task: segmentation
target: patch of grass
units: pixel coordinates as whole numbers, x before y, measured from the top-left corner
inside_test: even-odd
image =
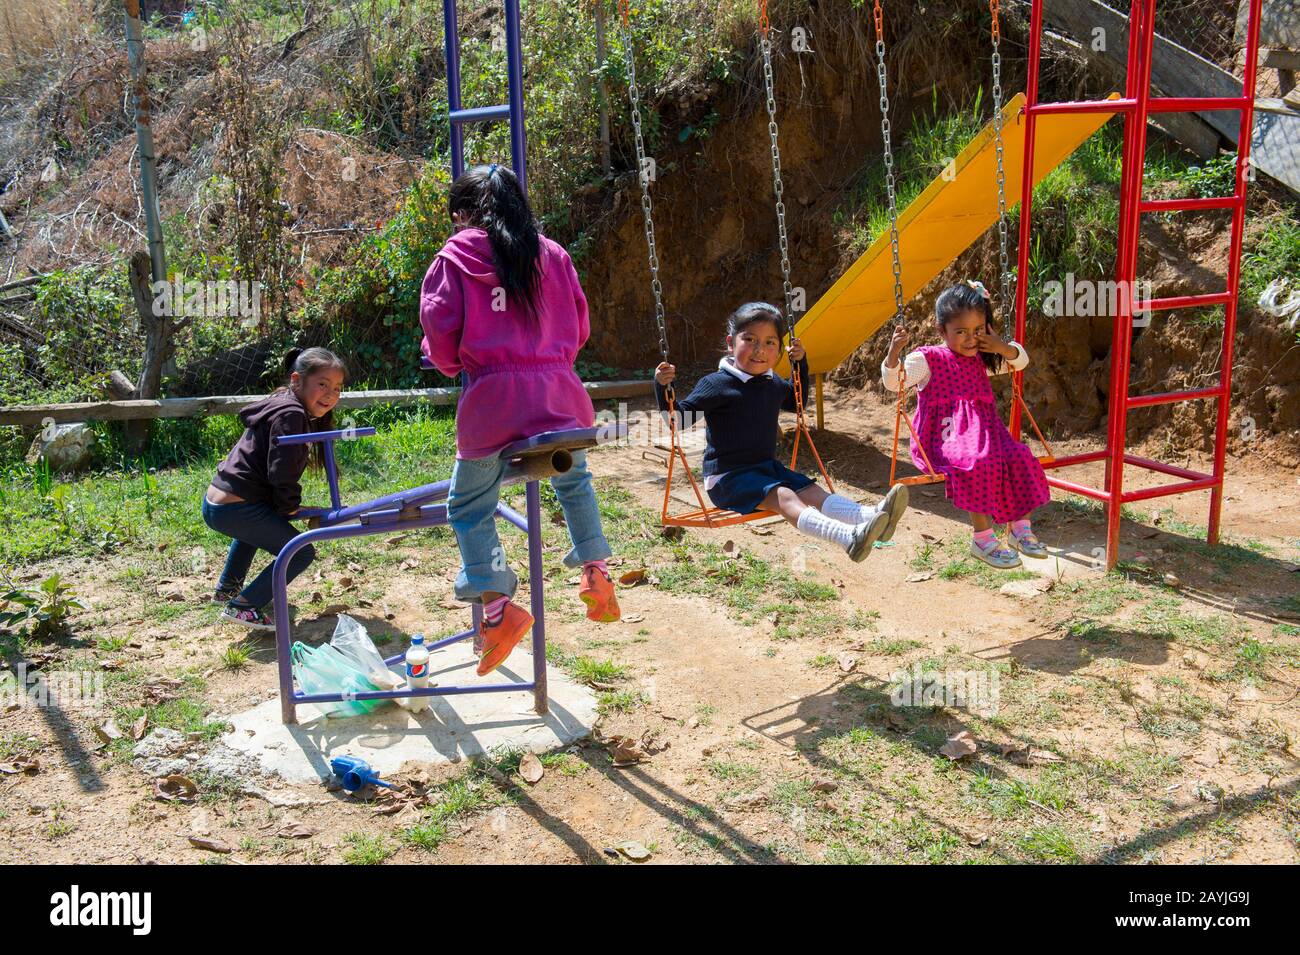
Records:
[[[404,843],[432,852],[444,842],[456,820],[482,810],[504,804],[508,800],[484,775],[469,773],[434,788],[429,794],[430,804],[423,812],[420,822],[401,831],[400,836]],[[514,772],[518,766],[518,757],[514,758]]]
[[[227,731],[229,725],[223,721],[213,721],[208,719],[211,708],[201,701],[188,696],[184,696],[155,706],[132,706],[116,708],[115,716],[122,727],[132,724],[141,716],[147,716],[149,728],[161,727],[173,729],[185,734],[196,733],[199,739],[209,742],[216,740]],[[187,689],[195,689],[192,680]]]
[[[674,561],[658,569],[660,588],[669,592],[707,595],[720,598],[743,623],[752,624],[763,618],[773,619],[777,639],[829,634],[844,629],[847,622],[843,611],[821,610],[811,605],[839,601],[839,589],[808,577],[800,576],[744,551],[733,557],[714,544],[694,542],[692,546],[671,545]]]
[[[1105,785],[1115,785],[1135,794],[1144,794],[1152,789],[1166,784],[1182,775],[1185,770],[1181,761],[1176,755],[1167,752],[1158,746],[1149,748],[1125,745],[1118,748],[1114,756],[1083,765],[1085,769]]]
[[[248,647],[237,642],[226,647],[221,656],[221,665],[223,669],[234,672],[242,671],[249,665],[250,653]]]
[[[827,668],[835,664],[836,659],[833,655],[823,653],[810,658],[807,662],[808,666],[817,669]]]
[[[1068,637],[1106,646],[1118,646],[1124,633],[1122,629],[1091,619],[1086,618],[1070,622],[1064,629]]]
[[[347,845],[342,854],[342,861],[349,865],[380,865],[396,851],[396,847],[387,842],[382,836],[374,836],[359,832],[352,832],[344,836],[343,840]]]
[[[1253,637],[1248,637],[1234,648],[1232,666],[1227,675],[1230,679],[1256,682],[1270,677],[1267,671],[1271,667],[1300,667],[1300,648],[1274,643],[1262,642]]]
[[[913,570],[923,571],[932,569],[936,563],[938,547],[932,542],[924,542],[918,549],[916,553],[909,561],[909,565]]]
[[[583,774],[590,768],[587,763],[573,754],[565,752],[546,754],[539,757],[541,764],[549,771],[555,771],[566,777],[576,777]]]
[[[983,561],[969,555],[963,538],[947,547],[948,561],[939,569],[938,576],[945,580],[968,580],[985,589],[996,590],[1007,583],[1019,580],[1036,579],[1038,575],[1025,569],[1016,569],[1004,570],[993,567]]]
[[[1203,615],[1192,613],[1178,598],[1162,595],[1149,600],[1134,617],[1134,630],[1138,635],[1205,647],[1223,647],[1235,629],[1231,618],[1221,614]]]
[[[1284,215],[1270,220],[1263,232],[1254,243],[1254,247],[1243,255],[1241,301],[1252,307],[1268,283],[1279,276],[1300,274],[1300,225],[1294,218]]]
[[[905,823],[898,825],[899,833],[908,852],[912,854],[920,854],[927,864],[939,864],[950,861],[951,857],[962,844],[961,840],[953,833],[946,829],[937,829],[919,815],[913,817]]]
[[[923,642],[910,639],[894,639],[876,638],[866,645],[865,652],[875,655],[895,656],[904,654],[914,649],[918,649],[926,646]]]
[[[802,779],[787,779],[779,782],[773,786],[770,798],[771,805],[778,809],[787,811],[794,808],[799,807],[806,810],[812,807],[819,797],[813,789],[810,781]]]
[[[710,774],[721,781],[739,783],[749,783],[755,781],[759,775],[759,768],[750,764],[721,760],[712,760],[706,765]]]
[[[599,683],[608,683],[626,678],[627,667],[609,660],[599,660],[590,657],[580,656],[573,659],[570,665],[571,671],[576,679],[586,684]]]
[[[1075,605],[1080,613],[1095,617],[1112,616],[1126,605],[1142,598],[1145,594],[1144,590],[1122,574],[1111,572],[1098,582],[1084,585],[1075,596]]]
[[[1032,827],[1017,842],[1019,849],[1033,860],[1042,862],[1076,864],[1082,861],[1082,856],[1071,835],[1059,826]]]
[[[1200,734],[1201,728],[1199,721],[1170,712],[1161,703],[1154,703],[1139,714],[1138,724],[1144,731],[1156,737],[1167,738],[1174,738],[1178,737],[1193,738]]]
[[[629,712],[648,702],[641,690],[627,689],[616,691],[602,691],[597,698],[598,713],[604,715],[614,712]]]
[[[48,824],[45,831],[48,838],[52,840],[61,838],[71,833],[75,828],[73,824],[64,819],[57,818]]]
[[[43,745],[38,738],[25,734],[0,734],[0,759],[9,760],[19,756],[30,756],[40,751]]]

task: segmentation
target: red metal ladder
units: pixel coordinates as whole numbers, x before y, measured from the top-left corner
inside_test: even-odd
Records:
[[[1106,509],[1106,568],[1113,568],[1118,559],[1121,510],[1124,503],[1207,489],[1211,491],[1207,541],[1215,545],[1219,536],[1235,330],[1256,78],[1261,0],[1250,0],[1242,95],[1225,97],[1155,97],[1150,93],[1156,0],[1131,0],[1125,96],[1117,100],[1039,103],[1038,93],[1044,0],[1032,0],[1029,39],[1025,144],[1016,290],[1015,340],[1025,341],[1032,203],[1034,140],[1037,116],[1049,113],[1119,111],[1125,121],[1120,188],[1119,235],[1115,274],[1118,295],[1113,324],[1107,446],[1102,450],[1060,457],[1044,466],[1052,469],[1105,460],[1104,488],[1099,489],[1048,475],[1049,486],[1103,501]],[[1208,388],[1135,396],[1129,392],[1138,242],[1141,214],[1206,209],[1232,209],[1230,256],[1225,291],[1153,299],[1142,304],[1141,313],[1189,307],[1223,306],[1225,311],[1219,384]],[[1232,109],[1240,113],[1235,185],[1232,196],[1148,201],[1142,197],[1147,124],[1151,114]],[[1204,399],[1218,400],[1213,471],[1207,474],[1129,454],[1126,450],[1126,418],[1130,409]],[[1177,482],[1127,492],[1122,488],[1125,463],[1178,478]],[[1020,437],[1020,407],[1012,405],[1011,434]],[[1023,373],[1015,372],[1017,385]]]

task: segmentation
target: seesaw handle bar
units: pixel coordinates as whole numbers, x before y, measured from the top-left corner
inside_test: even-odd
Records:
[[[324,441],[352,440],[356,438],[374,436],[378,430],[372,426],[358,428],[277,436],[273,440],[273,444],[277,446],[309,444]]]

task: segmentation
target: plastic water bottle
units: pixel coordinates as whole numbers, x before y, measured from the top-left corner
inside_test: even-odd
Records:
[[[429,652],[424,643],[424,637],[420,633],[411,636],[411,644],[404,657],[407,689],[421,689],[427,687],[429,682]],[[430,697],[414,697],[403,700],[403,704],[414,713],[428,708],[430,704]]]

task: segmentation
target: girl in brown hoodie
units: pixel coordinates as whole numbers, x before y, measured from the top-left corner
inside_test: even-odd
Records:
[[[246,587],[243,581],[259,548],[274,556],[299,532],[290,522],[301,506],[301,477],[310,457],[309,445],[274,446],[274,437],[332,429],[332,408],[337,404],[347,369],[338,357],[323,347],[291,351],[284,361],[289,383],[265,399],[247,407],[239,416],[247,429],[219,467],[204,497],[202,512],[206,525],[233,539],[213,600],[228,601],[221,617],[253,629],[272,630],[275,624],[261,610],[272,600],[272,562]],[[310,544],[296,553],[287,570],[290,582],[313,562],[315,550]]]

